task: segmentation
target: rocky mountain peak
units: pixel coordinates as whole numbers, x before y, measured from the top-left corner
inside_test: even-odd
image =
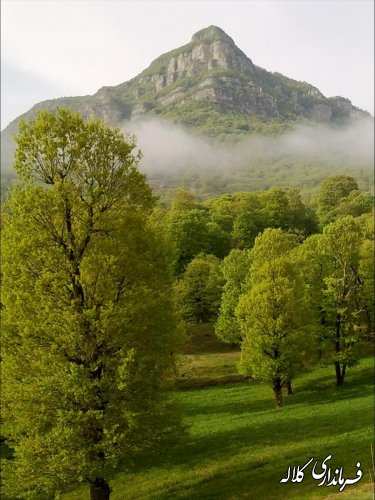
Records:
[[[341,97],[326,98],[318,89],[307,83],[290,79],[278,73],[273,73],[254,65],[250,59],[221,28],[211,25],[195,33],[187,44],[163,54],[153,61],[147,69],[133,79],[115,86],[103,87],[93,96],[59,98],[38,103],[21,117],[28,120],[40,109],[54,110],[59,106],[79,111],[86,118],[97,117],[115,126],[144,115],[151,115],[173,120],[197,132],[213,136],[235,137],[253,132],[282,131],[298,122],[320,122],[337,125],[349,123],[352,119],[369,115],[353,106],[349,100]],[[10,163],[14,148],[13,135],[17,130],[19,117],[2,132],[2,165]]]
[[[235,46],[233,39],[226,34],[222,29],[216,26],[212,25],[199,31],[195,33],[192,37],[191,42],[194,43],[204,41],[213,41],[217,40],[224,41],[234,46]]]
[[[154,91],[158,92],[167,87],[181,80],[199,75],[204,75],[213,70],[230,71],[237,73],[248,75],[255,75],[255,69],[251,60],[237,47],[232,39],[220,28],[216,26],[210,26],[199,31],[193,35],[191,42],[179,48],[164,54],[152,62],[150,66],[140,75],[142,83],[154,85]]]

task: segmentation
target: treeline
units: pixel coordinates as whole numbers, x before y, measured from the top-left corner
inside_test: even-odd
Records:
[[[188,165],[184,168],[167,169],[158,173],[153,172],[151,167],[149,175],[151,183],[163,198],[170,199],[173,189],[180,187],[203,199],[216,197],[226,193],[236,193],[240,191],[254,191],[269,190],[272,186],[293,187],[298,188],[304,198],[309,198],[317,193],[321,182],[329,175],[337,175],[344,174],[355,177],[362,191],[371,190],[374,183],[373,171],[369,163],[354,160],[351,162],[344,158],[328,159],[312,157],[296,157],[284,155],[279,158],[253,158],[249,161],[244,154],[243,165],[234,165],[230,163],[224,168],[195,167]]]
[[[359,343],[370,340],[374,330],[373,289],[373,195],[359,191],[356,180],[351,176],[339,175],[326,178],[322,183],[314,205],[308,206],[304,204],[297,189],[274,188],[261,192],[244,192],[199,202],[188,192],[178,189],[169,208],[156,208],[152,216],[153,224],[171,240],[176,284],[174,290],[179,311],[185,323],[215,323],[215,333],[221,341],[241,345],[240,370],[254,378],[269,381],[273,388],[277,406],[281,405],[281,389],[286,386],[291,392],[291,380],[299,369],[318,363],[334,365],[337,385],[343,385],[347,369],[357,363]]]

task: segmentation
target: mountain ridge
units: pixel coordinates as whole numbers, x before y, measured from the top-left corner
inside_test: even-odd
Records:
[[[159,56],[140,74],[128,81],[114,86],[103,86],[93,95],[57,98],[40,102],[8,125],[2,132],[2,165],[7,163],[6,157],[12,153],[12,135],[16,132],[20,119],[29,120],[40,109],[54,110],[58,107],[67,107],[79,112],[86,118],[96,117],[116,126],[147,116],[159,117],[182,124],[193,133],[216,137],[225,140],[252,133],[271,134],[281,132],[297,123],[304,122],[322,123],[338,126],[348,123],[355,118],[370,116],[367,112],[353,106],[350,100],[340,96],[327,98],[313,85],[295,80],[278,73],[273,73],[255,65],[252,61],[220,27],[210,26],[194,34],[189,43]]]

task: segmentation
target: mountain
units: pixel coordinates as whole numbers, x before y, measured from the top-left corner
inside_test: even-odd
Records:
[[[162,55],[152,62],[141,74],[129,81],[116,86],[103,87],[93,96],[65,97],[41,102],[9,125],[2,133],[2,166],[7,167],[11,161],[14,147],[12,137],[17,130],[19,119],[31,119],[40,108],[53,110],[57,107],[68,107],[78,111],[86,118],[96,116],[114,126],[149,115],[171,120],[182,124],[196,134],[219,137],[224,140],[257,132],[263,134],[274,134],[301,122],[317,122],[336,125],[348,123],[354,118],[369,114],[353,106],[349,100],[342,97],[326,98],[318,89],[307,83],[293,80],[278,73],[272,73],[255,65],[235,44],[233,40],[219,27],[211,26],[194,34],[190,43]]]
[[[278,73],[272,73],[255,65],[223,30],[215,26],[210,26],[194,34],[190,42],[155,59],[146,70],[131,80],[112,87],[103,87],[92,96],[70,97],[43,101],[15,120],[2,132],[1,163],[3,174],[3,181],[14,174],[9,168],[12,162],[14,148],[13,135],[17,132],[20,119],[28,120],[34,116],[39,109],[53,110],[57,107],[67,107],[80,112],[86,118],[97,117],[112,125],[125,126],[126,130],[133,130],[143,117],[156,117],[182,124],[189,134],[214,137],[224,143],[238,142],[240,138],[268,135],[273,136],[299,125],[319,124],[337,131],[349,124],[358,122],[357,118],[370,118],[370,114],[353,106],[349,100],[342,97],[326,98],[315,86],[288,78]],[[203,173],[200,162],[210,157],[212,165],[217,166],[225,160],[227,165],[240,164],[244,170],[233,189],[238,188],[259,189],[268,185],[269,181],[263,163],[273,164],[277,161],[290,161],[291,149],[279,148],[280,156],[271,160],[263,151],[258,156],[261,160],[257,168],[252,161],[253,174],[250,180],[247,163],[248,153],[244,154],[240,152],[233,158],[225,155],[216,143],[209,152],[193,142],[186,148],[186,137],[182,141],[182,148],[172,137],[162,149],[170,149],[172,145],[178,153],[185,148],[188,152],[186,161],[169,160],[161,157],[160,161],[166,169],[158,185],[180,183],[180,177],[173,178],[187,168],[193,168],[192,154],[198,157],[195,162],[197,185],[207,184],[206,180],[199,180]],[[340,156],[328,166],[358,163],[367,169],[368,161],[354,161],[343,147],[345,145],[356,154],[358,137],[365,134],[355,131],[353,144],[347,139],[334,138]],[[304,161],[305,169],[303,185],[311,183],[311,175],[315,186],[324,175],[324,169],[319,169],[319,175],[311,174],[311,162]],[[276,182],[284,182],[287,168],[292,168],[290,163],[281,169],[281,163],[277,168],[280,175]],[[158,152],[150,154],[142,143],[146,158],[152,158],[154,169]],[[233,171],[229,179],[223,181],[219,191],[225,191],[233,177]],[[299,139],[293,142],[293,154],[297,143],[302,143]],[[323,151],[320,146],[314,146],[314,151]],[[301,170],[297,170],[296,179],[301,177]],[[262,150],[270,150],[270,145],[265,145]],[[206,177],[212,178],[213,174],[207,173]]]

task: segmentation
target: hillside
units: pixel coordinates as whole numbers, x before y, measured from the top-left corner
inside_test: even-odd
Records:
[[[184,445],[158,455],[157,464],[145,456],[141,467],[120,471],[112,483],[114,500],[131,499],[227,499],[231,498],[283,500],[287,498],[294,499],[322,499],[326,500],[343,499],[372,500],[371,469],[371,443],[373,435],[373,395],[371,382],[373,374],[372,359],[362,359],[360,365],[354,369],[352,380],[339,391],[332,387],[329,369],[319,368],[299,376],[295,383],[296,391],[294,395],[285,397],[285,407],[279,413],[270,407],[269,391],[265,385],[249,381],[236,384],[215,386],[179,392],[176,396],[184,409],[185,421],[190,431],[190,439]],[[332,454],[331,468],[342,467],[346,479],[356,478],[356,461],[360,460],[364,476],[357,484],[349,485],[340,493],[339,486],[319,487],[319,481],[313,479],[310,465],[302,482],[280,484],[281,478],[285,478],[289,467],[305,464],[312,457],[318,461],[317,471],[324,458]],[[88,497],[84,487],[63,495],[64,500],[84,500]]]
[[[336,125],[346,124],[354,118],[369,116],[366,112],[354,107],[349,100],[342,97],[327,98],[316,88],[308,83],[296,81],[279,74],[267,71],[253,64],[250,58],[241,51],[224,31],[214,25],[194,34],[190,42],[157,58],[141,74],[129,81],[112,87],[103,87],[93,96],[65,97],[41,102],[11,123],[2,133],[2,167],[6,169],[11,165],[14,147],[12,137],[17,131],[20,118],[29,119],[40,109],[54,109],[59,106],[77,110],[86,118],[95,116],[113,125],[120,125],[144,116],[152,116],[174,121],[183,125],[195,134],[210,136],[225,140],[257,132],[263,134],[274,134],[289,128],[296,123],[322,123]]]

